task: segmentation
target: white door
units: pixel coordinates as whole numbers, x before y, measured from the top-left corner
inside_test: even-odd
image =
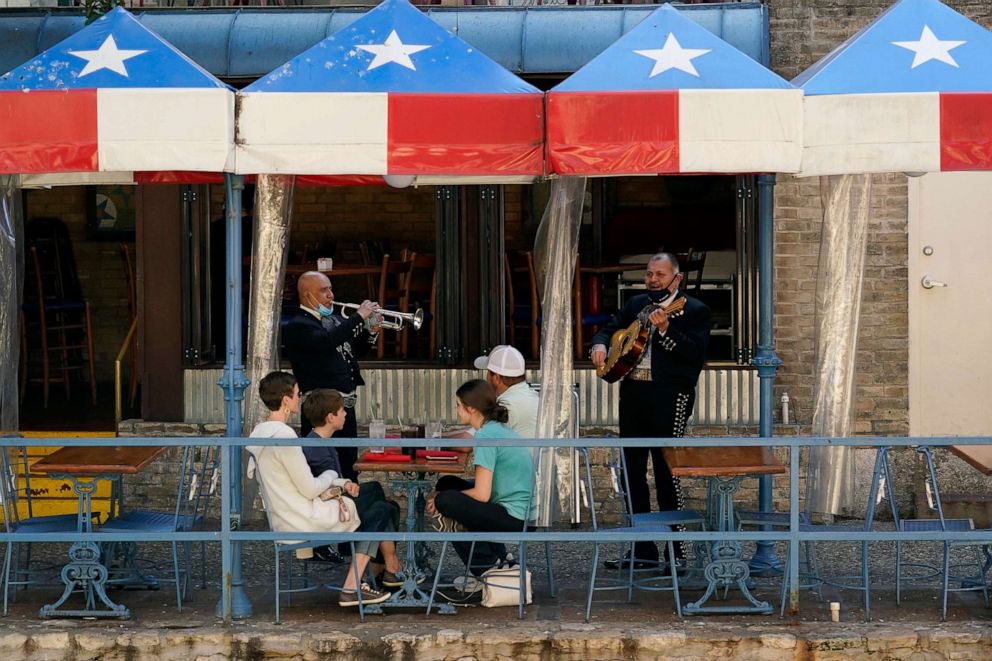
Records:
[[[911,435],[992,435],[992,173],[937,173],[909,179],[909,395]]]

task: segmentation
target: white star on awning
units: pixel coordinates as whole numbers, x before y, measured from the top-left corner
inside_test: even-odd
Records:
[[[930,60],[936,60],[955,67],[960,67],[950,54],[951,50],[968,42],[964,41],[939,40],[931,30],[928,25],[924,25],[919,41],[902,41],[890,42],[894,45],[913,51],[915,55],[911,67],[913,69]]]
[[[634,53],[654,60],[655,63],[649,75],[652,78],[670,69],[677,69],[699,78],[699,74],[692,62],[696,58],[710,52],[711,49],[693,49],[683,48],[673,33],[670,32],[662,49],[655,49],[635,50]]]
[[[415,71],[416,68],[409,55],[422,51],[431,47],[430,45],[421,45],[403,44],[397,32],[393,29],[382,45],[358,45],[357,48],[375,55],[368,67],[368,71],[390,63],[395,63]]]
[[[125,77],[129,75],[124,65],[124,61],[147,52],[147,50],[122,50],[118,48],[113,35],[109,35],[97,50],[69,51],[67,53],[88,61],[79,74],[80,78],[103,69],[108,69]]]

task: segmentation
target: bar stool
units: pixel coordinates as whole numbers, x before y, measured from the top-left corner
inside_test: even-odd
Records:
[[[40,345],[41,377],[32,379],[28,376],[29,366],[22,374],[22,386],[29,380],[43,383],[43,405],[47,408],[50,384],[62,382],[68,399],[71,395],[69,371],[88,368],[92,404],[96,404],[97,400],[90,304],[87,299],[80,297],[65,298],[47,292],[38,247],[30,246],[30,259],[34,274],[34,292],[26,296],[23,308],[22,345],[29,347],[28,337],[36,337]],[[29,334],[27,325],[37,325],[37,334]],[[78,352],[83,356],[79,362],[73,360],[73,355]],[[62,289],[60,282],[53,282],[54,287],[57,291]]]

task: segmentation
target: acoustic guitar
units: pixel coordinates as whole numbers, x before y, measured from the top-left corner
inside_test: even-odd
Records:
[[[609,383],[615,383],[632,370],[640,361],[656,328],[648,319],[651,313],[660,307],[671,317],[680,316],[683,312],[686,300],[682,295],[673,301],[666,303],[652,303],[642,309],[637,318],[629,327],[617,331],[612,335],[607,359],[603,366],[597,369],[597,375]]]

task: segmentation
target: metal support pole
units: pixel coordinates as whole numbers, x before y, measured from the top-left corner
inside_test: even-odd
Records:
[[[242,433],[242,417],[241,406],[248,383],[243,364],[241,294],[242,286],[242,211],[241,198],[244,187],[244,177],[225,173],[226,215],[226,250],[227,284],[226,288],[227,336],[227,353],[224,373],[217,384],[224,390],[226,406],[226,433],[228,437],[240,437]],[[224,595],[217,604],[216,613],[225,620],[247,618],[252,614],[252,605],[244,589],[242,574],[241,541],[231,543],[231,575],[222,577],[222,589],[230,584],[229,605]],[[242,482],[241,448],[232,448],[229,465],[231,492],[231,509],[229,521],[231,529],[240,529]]]
[[[759,198],[759,275],[759,342],[753,364],[757,368],[760,384],[759,437],[772,439],[774,402],[773,389],[776,372],[781,363],[774,350],[774,196],[775,174],[763,174],[756,177]],[[752,575],[775,575],[782,573],[783,565],[775,554],[773,542],[759,542],[755,553],[748,564]],[[762,476],[759,480],[759,508],[761,512],[771,512],[773,508],[773,480],[771,476]],[[794,465],[789,470],[798,471],[798,466]]]

